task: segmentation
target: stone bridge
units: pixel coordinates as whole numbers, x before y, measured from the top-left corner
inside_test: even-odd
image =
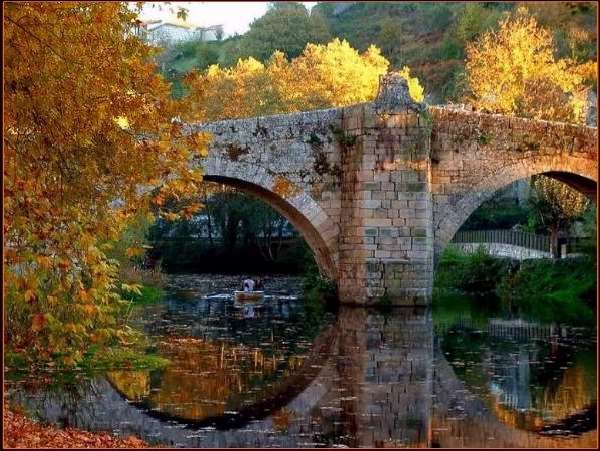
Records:
[[[430,299],[435,261],[442,250],[473,211],[498,190],[517,180],[537,174],[544,174],[564,182],[595,200],[598,180],[597,128],[417,104],[410,100],[404,79],[392,73],[383,78],[376,101],[340,108],[216,122],[208,124],[186,124],[186,132],[209,132],[213,136],[208,157],[197,162],[203,166],[206,180],[227,184],[259,197],[284,215],[299,231],[312,249],[322,272],[337,282],[341,303],[371,304],[386,295],[397,305],[427,304]]]

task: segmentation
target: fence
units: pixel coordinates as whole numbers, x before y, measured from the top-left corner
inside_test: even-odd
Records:
[[[507,244],[535,250],[546,251],[550,251],[550,237],[545,235],[539,235],[520,231],[506,230],[467,230],[457,232],[452,241],[456,243],[496,243]]]

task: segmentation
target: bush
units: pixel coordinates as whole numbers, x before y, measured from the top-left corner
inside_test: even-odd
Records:
[[[491,256],[483,246],[479,246],[476,252],[468,256],[463,268],[462,277],[459,283],[459,288],[467,292],[476,293],[494,292],[503,275],[507,273],[508,263],[508,259],[499,259]]]
[[[446,38],[443,42],[441,48],[437,49],[433,56],[437,59],[443,60],[447,60],[458,59],[463,58],[464,54],[463,49],[458,42],[452,39]]]
[[[337,307],[337,287],[334,282],[321,274],[311,254],[307,267],[304,279],[304,306],[306,317],[307,327],[311,329],[317,329],[320,325],[327,311],[334,311]]]
[[[596,278],[596,265],[594,260],[585,258],[562,260],[531,260],[523,262],[519,271],[504,278],[497,289],[505,308],[513,310],[540,320],[553,321],[560,319],[561,322],[579,324],[592,324],[595,320]]]
[[[484,247],[480,246],[474,254],[467,254],[452,246],[449,246],[442,255],[436,273],[435,287],[442,289],[453,289],[463,291],[469,293],[478,293],[482,294],[495,291],[496,287],[507,270],[508,266],[508,260],[495,258],[489,255]]]

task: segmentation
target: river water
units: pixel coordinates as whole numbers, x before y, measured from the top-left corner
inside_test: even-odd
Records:
[[[341,308],[336,312],[326,312],[301,298],[301,279],[279,276],[265,278],[265,290],[270,296],[256,305],[238,305],[229,295],[240,279],[224,276],[181,275],[172,277],[165,300],[135,309],[132,323],[154,338],[157,353],[172,362],[163,370],[116,371],[100,374],[7,375],[6,389],[11,402],[23,406],[28,414],[46,422],[92,430],[107,430],[123,436],[134,434],[153,444],[186,447],[596,447],[596,331],[553,323],[540,323],[518,317],[506,318],[474,309],[457,313],[440,310],[400,308],[383,311],[360,308]]]

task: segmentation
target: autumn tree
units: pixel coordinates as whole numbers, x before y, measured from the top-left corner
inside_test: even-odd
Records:
[[[477,40],[467,47],[467,77],[471,92],[469,101],[479,108],[509,114],[542,119],[582,123],[586,118],[585,106],[586,88],[595,81],[596,64],[592,62],[580,63],[570,59],[555,60],[555,49],[550,32],[539,25],[536,19],[524,8],[519,8],[515,13],[501,21],[499,31],[487,31]],[[580,208],[587,203],[586,197],[555,180],[541,175],[532,182],[533,189],[532,206],[537,223],[546,226],[551,235],[553,254],[556,256],[558,233],[584,211]]]
[[[178,125],[171,120],[178,112],[178,105],[170,99],[168,85],[157,74],[152,59],[155,50],[135,38],[130,29],[137,14],[124,3],[98,2],[16,2],[5,4],[3,20],[4,30],[4,211],[6,340],[16,351],[29,351],[42,358],[61,356],[63,363],[71,364],[80,359],[91,343],[106,346],[129,342],[130,335],[117,320],[121,306],[120,289],[117,278],[117,263],[107,258],[105,252],[133,216],[152,207],[161,215],[176,215],[162,208],[166,199],[191,192],[202,179],[200,171],[190,169],[189,161],[206,153],[205,136],[181,136]],[[187,213],[195,212],[199,206],[189,204]]]
[[[255,116],[341,106],[372,100],[376,96],[380,75],[387,73],[389,63],[373,45],[360,54],[346,42],[336,39],[325,45],[308,44],[299,57],[289,60],[280,52],[275,52],[265,64],[251,58],[239,60],[233,68],[225,68],[215,65],[202,72],[194,72],[186,79],[190,89],[190,104],[197,109],[196,114],[213,120],[227,118]],[[411,95],[420,102],[423,98],[423,90],[417,79],[411,76],[408,67],[401,72],[408,79]]]
[[[296,104],[295,109],[304,110],[347,105],[367,101],[373,99],[377,91],[380,75],[385,74],[389,66],[389,62],[382,56],[378,48],[371,46],[361,54],[350,46],[348,42],[336,39],[325,45],[307,44],[301,56],[291,61],[290,66],[291,72],[290,76],[291,84],[286,87],[287,97]]]
[[[585,120],[584,103],[589,77],[593,77],[592,71],[582,72],[582,68],[575,61],[568,59],[555,60],[553,40],[549,31],[539,25],[536,19],[528,13],[527,8],[519,8],[517,12],[502,20],[498,31],[488,31],[467,47],[467,56],[466,69],[470,92],[468,100],[478,108],[497,112],[541,119],[557,120],[571,122],[581,122]]]
[[[576,219],[582,216],[589,204],[587,198],[572,188],[561,182],[545,176],[538,176],[532,178],[533,193],[529,200],[533,213],[533,225],[544,229],[550,231],[551,250],[552,256],[556,258],[560,256],[558,246],[559,233],[567,230]]]

